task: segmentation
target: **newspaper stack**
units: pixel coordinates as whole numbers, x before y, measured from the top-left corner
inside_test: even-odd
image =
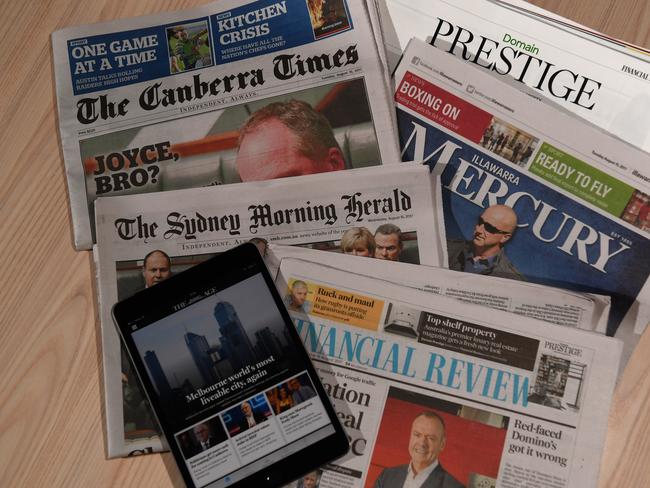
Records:
[[[98,197],[157,192],[375,165],[399,160],[387,71],[375,40],[366,6],[358,2],[340,2],[327,8],[301,0],[261,1],[253,3],[225,0],[190,10],[67,29],[52,34],[60,130],[67,177],[76,249],[89,249],[95,241],[94,202]],[[268,115],[292,119],[295,126],[317,126],[319,143],[337,151],[310,168],[268,163],[285,157],[269,146],[270,141],[245,140],[242,133],[261,127],[278,146],[290,136],[262,125]],[[268,160],[265,168],[257,164],[260,158]],[[242,143],[246,146],[245,154],[237,155]],[[314,149],[300,147],[302,154]]]
[[[646,91],[636,76],[645,61],[592,36],[574,36],[579,26],[564,26],[553,38],[576,43],[562,51],[542,41],[555,26],[540,13],[522,12],[518,0],[454,4],[441,0],[413,1],[224,0],[186,11],[63,30],[53,34],[59,118],[77,249],[93,248],[98,281],[109,458],[155,452],[166,448],[111,321],[113,303],[242,242],[255,242],[276,274],[302,336],[351,438],[352,455],[316,474],[322,488],[378,486],[407,469],[403,437],[422,409],[446,421],[448,443],[438,461],[457,486],[591,486],[596,483],[609,406],[621,358],[624,363],[650,319],[650,311],[640,303],[648,299],[650,207],[650,155],[602,131],[606,129],[644,149],[649,126]],[[612,73],[570,53],[589,42],[596,57],[622,63],[630,69]],[[308,289],[309,303],[292,304],[291,288],[299,281]],[[388,76],[413,33],[434,46],[413,39],[395,72],[393,88]],[[165,264],[156,274],[149,270],[153,260]],[[513,59],[529,59],[523,67]]]
[[[108,446],[109,457],[163,450],[153,419],[112,321],[111,308],[113,304],[154,283],[143,277],[144,258],[153,252],[170,258],[171,266],[167,274],[177,273],[243,242],[269,242],[308,246],[316,249],[340,251],[340,242],[347,231],[368,233],[371,237],[380,226],[398,221],[406,244],[405,252],[414,264],[442,266],[442,242],[436,230],[443,226],[431,213],[439,190],[426,167],[419,164],[394,164],[381,167],[345,171],[345,179],[334,173],[172,192],[125,196],[98,200],[98,245],[94,255],[97,260]]]

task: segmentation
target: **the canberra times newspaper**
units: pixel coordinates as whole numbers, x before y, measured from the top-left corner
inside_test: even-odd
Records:
[[[337,411],[349,434],[351,453],[309,475],[319,479],[321,488],[402,486],[411,465],[426,474],[425,480],[440,480],[436,486],[514,488],[524,486],[556,488],[596,485],[608,416],[622,345],[617,339],[568,327],[558,326],[496,310],[485,313],[486,309],[432,294],[294,258],[284,258],[276,284],[286,296],[292,318]],[[306,296],[293,296],[302,288],[307,288]]]
[[[376,260],[370,261],[358,260],[344,253],[330,253],[324,254],[309,248],[270,243],[266,258],[266,264],[272,274],[277,273],[281,260],[287,257],[309,261],[352,272],[358,275],[368,276],[404,286],[452,298],[464,303],[469,303],[516,314],[560,325],[588,330],[604,334],[610,309],[610,298],[606,296],[574,292],[562,289],[479,274],[466,273],[428,266],[415,265],[399,260]],[[410,334],[415,336],[415,331],[411,330]]]
[[[501,2],[484,0],[375,0],[380,11],[381,25],[390,64],[394,66],[411,37],[417,37],[454,56],[521,89],[525,89],[535,97],[553,101],[566,109],[638,147],[650,152],[650,93],[648,89],[648,76],[650,72],[650,57],[628,49],[622,50],[610,42],[604,42],[573,29],[568,29],[512,7]]]
[[[89,249],[95,240],[94,203],[97,197],[156,192],[363,167],[399,161],[387,69],[382,65],[365,4],[354,1],[261,0],[254,2],[224,0],[189,10],[65,29],[52,34],[60,133],[67,177],[76,249]]]
[[[404,160],[424,161],[441,174],[447,262],[449,269],[484,274],[611,296],[611,312],[605,333],[623,338],[629,352],[647,325],[647,316],[639,316],[639,302],[647,304],[650,245],[650,155],[565,112],[538,102],[485,72],[413,38],[395,74],[398,127]],[[485,255],[484,249],[497,249],[497,254]]]
[[[380,242],[384,235],[387,239],[378,255],[395,252],[390,241],[392,234],[399,233],[402,238],[401,259],[412,263],[438,266],[442,264],[442,242],[437,230],[443,224],[436,221],[443,216],[434,214],[434,200],[439,199],[439,178],[431,176],[428,168],[420,164],[404,163],[346,171],[344,179],[337,172],[274,180],[160,193],[97,199],[98,240],[95,256],[97,266],[102,343],[108,457],[124,456],[159,451],[163,448],[148,406],[122,347],[111,317],[111,309],[114,303],[229,248],[253,240],[264,252],[267,242],[305,246],[324,251],[348,250],[360,256],[368,256],[374,248],[362,249],[358,242]]]

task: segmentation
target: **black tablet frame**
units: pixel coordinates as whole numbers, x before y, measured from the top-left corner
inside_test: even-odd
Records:
[[[174,313],[174,306],[212,287],[222,290],[256,274],[261,274],[284,322],[299,359],[303,362],[332,425],[334,433],[228,486],[237,488],[247,486],[281,486],[345,454],[349,449],[348,438],[323,387],[265,264],[256,246],[251,243],[246,243],[229,250],[174,276],[152,287],[143,290],[113,306],[112,313],[114,321],[157,419],[178,467],[188,487],[197,488],[186,465],[184,456],[174,439],[173,422],[167,418],[140,354],[131,335],[133,326],[138,330]],[[214,481],[204,486],[209,487]]]

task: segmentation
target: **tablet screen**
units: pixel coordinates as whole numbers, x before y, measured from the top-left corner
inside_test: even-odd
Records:
[[[196,486],[228,486],[334,433],[335,429],[316,390],[304,352],[298,349],[262,274],[253,266],[228,276],[219,277],[219,285],[199,286],[177,300],[152,305],[147,313],[129,323],[130,337],[149,380],[150,397],[169,442],[176,445]]]

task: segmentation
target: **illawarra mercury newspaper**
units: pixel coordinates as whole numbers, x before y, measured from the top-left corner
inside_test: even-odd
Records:
[[[450,269],[536,283],[611,296],[611,310],[605,333],[625,339],[627,357],[647,324],[647,317],[639,315],[638,303],[648,303],[648,286],[650,243],[650,155],[563,111],[539,103],[496,78],[415,38],[410,44],[395,74],[398,127],[404,160],[424,161],[441,174],[443,211],[446,239],[447,265]],[[484,255],[484,249],[499,250],[490,256]]]

